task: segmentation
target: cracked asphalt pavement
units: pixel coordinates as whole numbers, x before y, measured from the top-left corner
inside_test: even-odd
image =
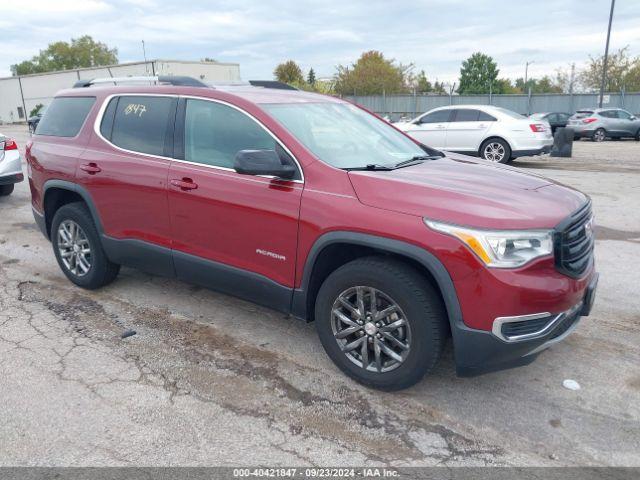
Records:
[[[57,266],[50,246],[33,223],[27,182],[22,182],[12,196],[0,199],[0,466],[183,466],[254,465],[321,466],[594,465],[640,466],[640,291],[639,286],[640,230],[640,142],[575,143],[573,159],[525,158],[514,164],[579,188],[593,197],[597,226],[596,255],[601,278],[594,311],[567,340],[546,351],[530,366],[469,379],[455,377],[451,345],[433,374],[411,389],[397,393],[382,393],[364,388],[343,376],[325,355],[312,326],[222,294],[124,268],[115,283],[99,291],[83,291],[68,282]],[[2,126],[0,131],[16,138],[22,148],[29,137],[25,128]],[[562,387],[563,379],[575,379],[582,387],[575,392]],[[122,339],[128,329],[137,334]]]

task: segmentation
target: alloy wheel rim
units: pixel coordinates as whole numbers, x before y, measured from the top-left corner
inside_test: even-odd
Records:
[[[503,145],[497,142],[492,142],[487,145],[484,150],[484,155],[486,159],[492,161],[497,162],[501,161],[504,157],[505,153],[505,149]]]
[[[356,286],[343,291],[337,298],[332,306],[331,321],[332,332],[341,350],[350,361],[364,370],[379,373],[391,371],[401,366],[409,354],[411,345],[411,330],[408,320],[400,307],[393,299],[383,292],[374,288],[365,286]]]
[[[599,130],[595,132],[596,140],[596,141],[600,142],[604,140],[605,136],[604,132],[600,130]]]
[[[60,224],[57,234],[57,243],[60,256],[62,262],[68,271],[79,277],[83,277],[90,271],[92,264],[92,259],[90,243],[83,229],[75,222],[71,220],[65,220]]]

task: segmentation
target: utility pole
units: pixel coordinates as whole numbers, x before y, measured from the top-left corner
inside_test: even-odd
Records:
[[[145,71],[148,75],[147,61],[146,54],[145,43],[143,39],[141,42],[142,43],[143,57],[145,65]]]
[[[534,63],[534,61],[527,61],[525,65],[524,87],[525,92],[527,90],[528,78],[528,67],[529,65]]]
[[[574,90],[575,72],[575,63],[571,63],[571,72],[569,84],[570,106],[570,113],[573,113],[574,104],[573,95]]]
[[[615,3],[615,0],[611,0],[611,6],[608,27],[606,43],[605,52],[603,63],[602,80],[600,89],[599,102],[599,108],[602,108],[603,102],[604,91],[606,80],[608,54],[612,22],[613,15]]]

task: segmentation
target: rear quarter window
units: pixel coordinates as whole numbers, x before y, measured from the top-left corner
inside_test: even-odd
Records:
[[[111,134],[109,140],[116,146],[130,151],[159,156],[165,156],[165,141],[170,120],[174,117],[176,99],[169,97],[135,96],[122,96],[117,99],[117,104],[112,100],[106,111],[101,124],[101,132],[104,136],[110,128]],[[109,126],[110,118],[113,113],[113,124]]]
[[[38,126],[36,132],[37,135],[44,135],[62,137],[74,137],[78,134],[95,102],[96,97],[56,97],[47,109]]]

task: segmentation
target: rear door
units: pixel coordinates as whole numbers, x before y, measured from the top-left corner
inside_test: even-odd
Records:
[[[168,96],[138,95],[124,95],[108,98],[99,119],[96,134],[99,138],[83,153],[77,173],[78,182],[89,191],[100,216],[105,235],[116,242],[111,242],[118,255],[125,255],[121,262],[155,273],[172,274],[170,250],[171,238],[167,196],[167,178],[170,161],[168,154],[171,144],[177,98]],[[152,251],[154,246],[167,247],[166,255],[161,255],[162,260],[148,262],[144,257],[144,250]]]
[[[446,130],[446,149],[456,151],[478,151],[480,145],[486,133],[491,125],[489,121],[480,119],[481,111],[477,109],[463,108],[454,109]]]
[[[406,132],[414,138],[425,145],[435,148],[445,149],[446,145],[446,132],[451,112],[449,108],[428,113],[416,120]]]
[[[171,164],[169,172],[169,202],[172,228],[175,267],[178,277],[282,310],[288,309],[295,275],[295,261],[300,203],[303,187],[301,170],[294,180],[283,180],[261,176],[241,175],[233,169],[234,158],[240,150],[263,149],[276,150],[284,162],[295,163],[292,157],[266,128],[251,116],[235,107],[221,102],[190,98],[181,100],[176,127],[176,159]]]

